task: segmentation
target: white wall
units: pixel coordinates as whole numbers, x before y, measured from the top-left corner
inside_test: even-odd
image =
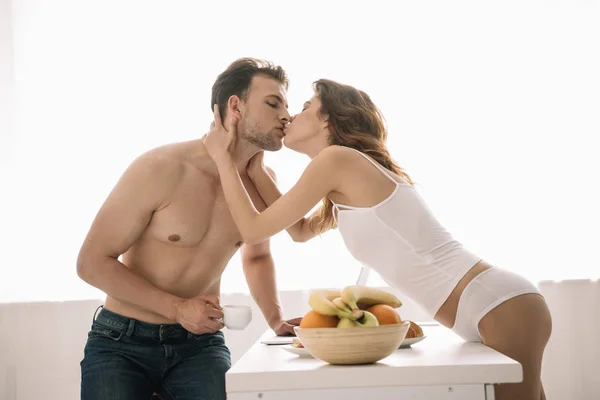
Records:
[[[14,137],[14,77],[13,64],[14,54],[12,28],[12,9],[10,0],[0,0],[0,167],[5,166],[12,157],[13,152],[12,149]]]
[[[12,24],[12,12],[10,0],[0,0],[0,176],[1,182],[5,182],[9,175],[8,172],[14,162],[14,150],[16,141],[15,120],[15,101],[14,70],[13,66],[14,54]],[[2,205],[2,199],[0,199],[0,205]]]
[[[80,371],[79,366],[88,330],[94,313],[101,300],[88,301],[0,304],[0,400],[66,400],[79,398]],[[547,299],[553,315],[554,329],[547,351],[543,369],[543,380],[549,400],[600,400],[600,351],[597,339],[600,335],[600,282],[589,281],[541,282],[540,287]],[[239,332],[224,330],[227,343],[231,350],[233,363],[268,329],[259,311],[255,309],[253,321],[245,331]],[[302,316],[308,309],[306,291],[281,292],[282,305],[288,317]],[[403,318],[419,321],[428,320],[422,311],[403,298],[404,303],[400,311]],[[246,294],[223,295],[223,304],[231,303],[255,305]]]
[[[570,280],[568,281],[542,281],[539,285],[540,289],[546,298],[552,313],[553,323],[553,332],[547,348],[543,365],[543,380],[548,399],[553,400],[596,400],[600,399],[600,321],[600,280]]]
[[[600,223],[600,194],[596,184],[600,161],[595,143],[600,127],[600,73],[600,8],[590,6],[590,0],[418,1],[345,1],[343,9],[335,2],[316,0],[277,2],[266,0],[159,2],[132,0],[94,2],[75,0],[32,1],[13,0],[14,67],[18,133],[10,155],[14,160],[12,182],[3,181],[0,190],[16,196],[0,196],[2,220],[0,248],[8,248],[0,265],[0,301],[76,300],[97,297],[97,292],[74,274],[77,253],[98,208],[130,161],[152,146],[200,137],[211,123],[210,90],[215,78],[233,59],[245,55],[268,58],[287,68],[291,81],[288,97],[291,112],[296,113],[311,94],[311,81],[325,76],[365,89],[381,109],[389,126],[389,149],[400,165],[406,168],[436,216],[467,248],[489,261],[534,280],[590,278],[600,271],[595,252],[597,227]],[[337,231],[300,246],[280,234],[272,239],[281,289],[298,290],[315,285],[328,286],[357,275],[357,264],[345,249]],[[275,168],[282,190],[287,191],[297,180],[309,159],[285,149],[265,155],[266,162]],[[247,290],[236,256],[227,269],[223,288],[230,292]],[[35,252],[29,246],[33,228],[36,240]],[[48,269],[47,259],[59,261]]]

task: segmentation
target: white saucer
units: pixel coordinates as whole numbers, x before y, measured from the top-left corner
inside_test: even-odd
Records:
[[[285,345],[281,347],[287,351],[293,354],[297,355],[301,357],[313,357],[310,353],[306,348],[302,348],[294,347],[291,345]]]
[[[426,338],[426,336],[420,336],[422,337],[409,338],[405,338],[403,342],[401,344],[399,348],[406,348],[411,346],[411,345],[419,342]]]

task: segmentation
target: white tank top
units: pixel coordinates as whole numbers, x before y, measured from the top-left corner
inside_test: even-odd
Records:
[[[370,207],[354,207],[334,203],[334,216],[337,221],[339,230],[346,246],[355,259],[376,271],[388,285],[410,298],[433,317],[465,274],[481,259],[468,251],[447,232],[437,220],[412,185],[395,181],[385,168],[358,150],[353,149],[368,160],[391,180],[396,186],[392,194],[377,205]]]

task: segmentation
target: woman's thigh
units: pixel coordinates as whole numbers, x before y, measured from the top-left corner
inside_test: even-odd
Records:
[[[525,294],[513,298],[499,305],[483,317],[479,324],[479,328],[484,344],[517,361],[523,366],[523,382],[516,384],[504,384],[496,385],[495,393],[497,400],[513,399],[534,400],[539,400],[542,392],[541,381],[541,366],[544,350],[550,336],[552,327],[551,316],[544,298],[538,294]]]

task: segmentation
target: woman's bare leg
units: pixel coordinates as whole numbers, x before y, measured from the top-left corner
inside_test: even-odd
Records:
[[[540,400],[546,400],[546,398],[543,386],[540,381],[541,391],[540,396]]]
[[[523,369],[523,382],[515,384],[503,384],[495,385],[495,395],[497,400],[537,400],[545,398],[541,382],[541,367],[544,350],[551,334],[552,324],[550,313],[543,297],[537,294],[524,294],[511,299],[501,304],[486,315],[479,323],[479,328],[484,344],[498,351],[519,362]]]

